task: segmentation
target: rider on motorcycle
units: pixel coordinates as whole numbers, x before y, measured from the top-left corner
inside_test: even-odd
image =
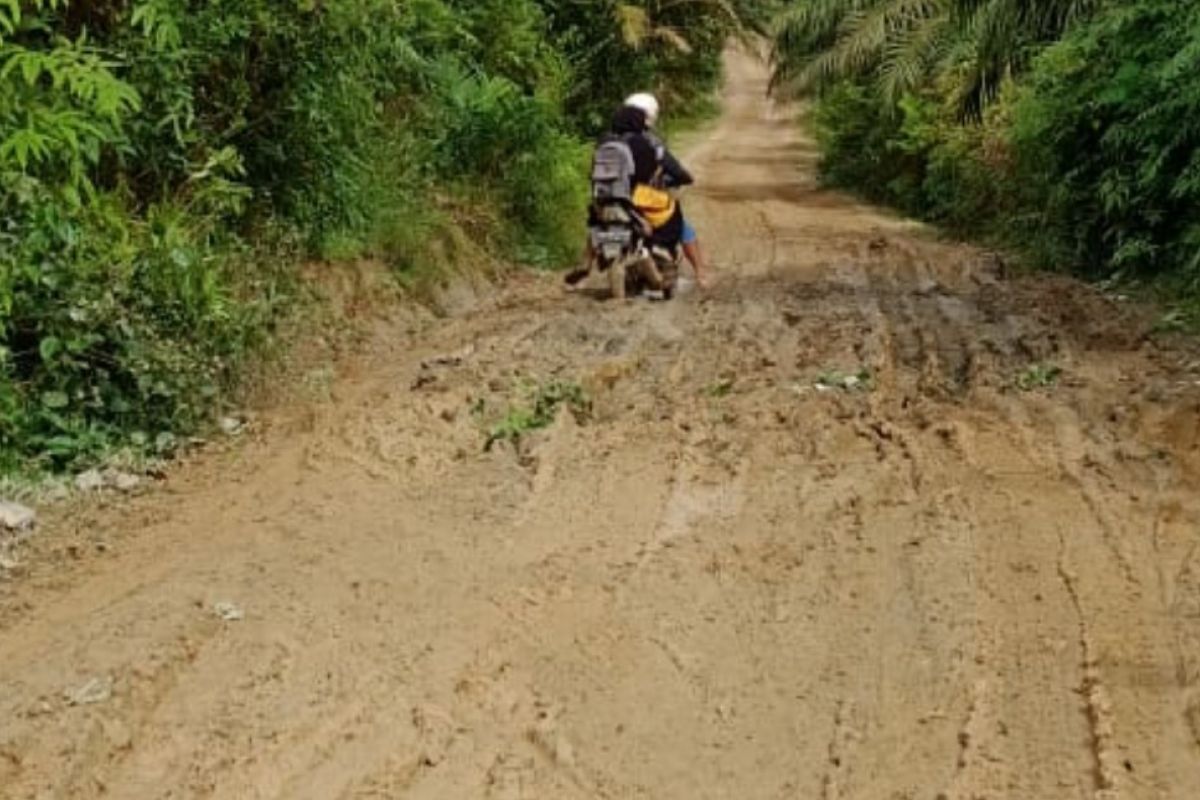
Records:
[[[635,170],[633,178],[636,185],[659,191],[691,185],[695,180],[650,129],[658,115],[658,103],[652,95],[634,95],[615,113],[608,136],[620,137],[627,143],[634,158]],[[695,231],[687,222],[677,201],[671,200],[672,205],[665,219],[656,224],[650,241],[670,247],[680,244],[693,267],[698,285],[705,289],[707,285],[702,254]],[[590,273],[593,256],[590,240],[585,252],[585,266],[566,276],[567,285],[574,286]]]

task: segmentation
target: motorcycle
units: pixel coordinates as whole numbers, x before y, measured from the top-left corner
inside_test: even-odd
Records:
[[[596,269],[607,273],[612,297],[616,299],[639,296],[648,291],[660,292],[663,299],[669,301],[674,297],[678,286],[682,253],[680,246],[669,247],[651,242],[649,226],[625,205],[613,204],[599,209],[596,221],[589,231]]]

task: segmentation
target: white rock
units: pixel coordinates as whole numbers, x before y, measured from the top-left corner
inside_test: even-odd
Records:
[[[79,474],[75,479],[75,485],[78,490],[84,492],[90,492],[97,491],[103,488],[105,483],[104,477],[99,470],[92,469]]]
[[[220,429],[225,435],[232,436],[239,434],[242,431],[243,425],[242,421],[234,417],[229,416],[220,418],[218,425]]]
[[[142,481],[141,477],[130,473],[116,472],[111,476],[111,485],[121,492],[132,492],[140,486]]]
[[[0,501],[0,528],[16,531],[26,531],[32,528],[36,522],[36,513],[30,508],[14,502]]]
[[[243,610],[232,602],[223,601],[215,604],[213,608],[218,617],[227,622],[234,622],[244,619],[244,614]]]
[[[90,680],[82,686],[72,691],[66,692],[65,696],[68,703],[72,705],[87,705],[101,703],[111,699],[113,692],[113,680],[108,677],[98,677]]]

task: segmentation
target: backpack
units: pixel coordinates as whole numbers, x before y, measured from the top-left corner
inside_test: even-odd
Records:
[[[625,136],[614,136],[605,139],[599,144],[593,157],[592,176],[592,199],[595,203],[618,202],[632,202],[636,167],[633,153]]]
[[[595,205],[603,205],[616,202],[634,206],[650,224],[656,230],[667,224],[675,216],[676,202],[669,193],[645,184],[637,184],[635,180],[636,164],[627,136],[611,136],[601,141],[594,155],[592,173],[592,200]],[[657,153],[661,153],[662,146],[651,138]]]

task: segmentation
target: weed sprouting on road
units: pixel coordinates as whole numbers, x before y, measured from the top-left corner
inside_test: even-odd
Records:
[[[732,378],[727,378],[719,381],[707,387],[706,394],[710,397],[716,399],[724,398],[731,394],[735,387],[736,383]]]
[[[1063,370],[1059,367],[1051,364],[1037,363],[1029,366],[1020,372],[1015,379],[1016,386],[1021,390],[1027,392],[1039,389],[1047,389],[1052,388],[1058,384],[1063,374]]]
[[[557,418],[560,411],[565,408],[575,415],[577,420],[584,420],[591,414],[592,402],[586,391],[577,382],[554,379],[544,383],[525,384],[524,389],[525,398],[523,402],[510,406],[501,419],[490,426],[485,444],[485,450],[489,451],[499,442],[517,442],[524,436],[534,431],[549,427]]]
[[[874,387],[874,379],[872,371],[864,366],[855,371],[847,373],[837,369],[826,370],[819,375],[815,383],[816,388],[821,391],[841,390],[846,391],[871,391]]]

